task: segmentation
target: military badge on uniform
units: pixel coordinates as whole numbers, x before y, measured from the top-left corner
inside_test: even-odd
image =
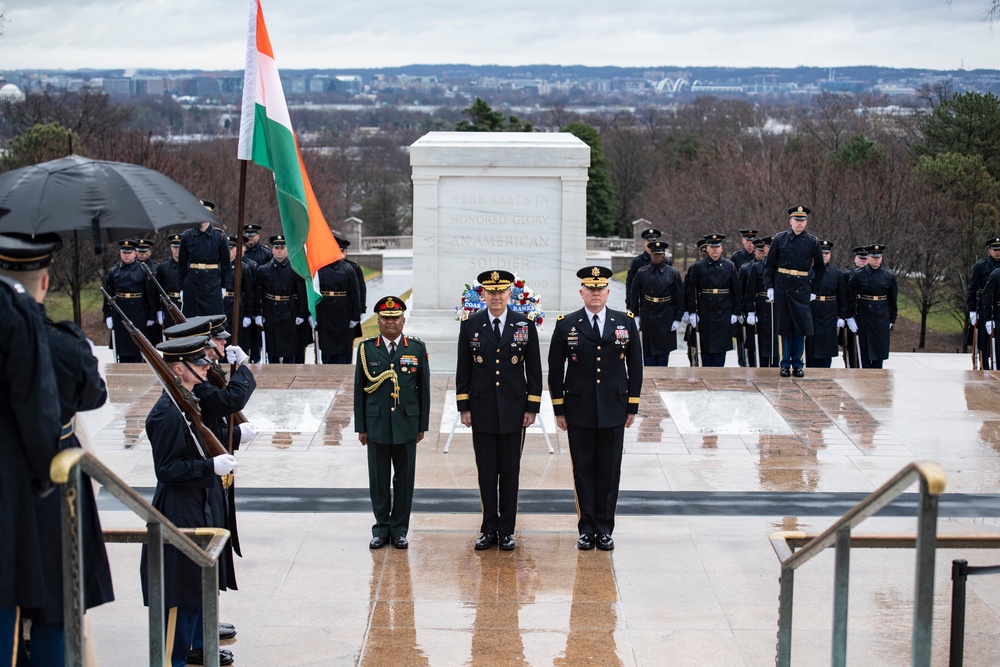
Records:
[[[416,372],[418,364],[418,357],[414,355],[402,355],[399,360],[400,371],[405,373]]]
[[[615,330],[616,345],[627,345],[629,341],[629,333],[627,328],[623,325],[619,325]]]
[[[512,364],[517,364],[519,360],[519,356],[515,355],[514,355],[511,360]]]
[[[514,341],[518,343],[523,343],[527,342],[528,338],[528,323],[519,323],[517,328],[514,333]]]
[[[481,356],[476,356],[475,359],[477,363],[482,364],[484,361],[483,357]]]

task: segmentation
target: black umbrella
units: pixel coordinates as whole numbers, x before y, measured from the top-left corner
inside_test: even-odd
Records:
[[[128,236],[144,236],[164,229],[218,221],[198,199],[173,180],[157,171],[128,163],[90,159],[76,155],[66,157],[0,174],[0,207],[11,211],[0,220],[0,232],[19,232],[29,234],[52,232],[93,241],[98,252],[103,243],[111,243]]]

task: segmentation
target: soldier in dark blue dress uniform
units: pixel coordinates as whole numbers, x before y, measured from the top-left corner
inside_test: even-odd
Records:
[[[981,293],[989,277],[1000,265],[1000,237],[992,237],[986,240],[987,256],[980,259],[974,264],[968,280],[966,294],[966,301],[971,326],[978,328],[977,343],[981,358],[980,369],[990,369],[990,336],[985,329],[985,322],[979,313]]]
[[[173,234],[168,237],[171,257],[161,262],[157,265],[154,273],[157,281],[166,293],[172,303],[179,309],[181,308],[179,270],[178,260],[181,241],[181,234]],[[165,314],[163,305],[161,301],[157,315],[157,320],[160,325],[170,326],[175,323]]]
[[[739,229],[740,239],[742,244],[742,248],[733,253],[729,259],[736,266],[737,270],[741,269],[743,265],[754,260],[755,256],[754,247],[754,243],[758,230],[750,228]]]
[[[114,298],[126,317],[149,339],[149,329],[155,322],[158,309],[158,299],[151,284],[136,257],[136,243],[131,240],[124,240],[119,243],[120,262],[109,268],[104,287]],[[112,345],[115,349],[116,358],[119,363],[140,363],[142,360],[140,352],[111,304],[105,299],[103,310],[108,328],[113,332]]]
[[[722,242],[726,236],[722,234],[711,234],[706,236],[708,256],[695,264],[689,269],[685,283],[685,300],[690,322],[695,329],[702,367],[721,367],[725,365],[726,351],[733,349],[733,327],[737,322],[742,309],[740,286],[736,269],[732,262],[722,257]]]
[[[758,231],[751,228],[744,228],[739,230],[740,238],[743,247],[732,254],[729,259],[734,265],[741,280],[741,289],[744,285],[741,272],[744,265],[754,261],[754,240]],[[738,317],[738,322],[736,326],[736,348],[738,363],[741,367],[754,364],[749,359],[747,340],[747,328],[743,314]]]
[[[151,503],[177,526],[228,528],[228,513],[221,476],[233,473],[237,461],[231,453],[207,457],[204,442],[190,427],[185,416],[164,390],[146,419],[146,432],[150,442],[157,483]],[[165,646],[171,667],[182,667],[187,663],[192,646],[196,651],[202,646],[202,622],[201,569],[174,547],[166,545],[163,554],[164,594],[165,606],[169,611],[166,618],[166,636],[174,639]],[[195,336],[164,342],[157,346],[168,365],[187,390],[193,392],[198,384],[204,382],[210,362],[205,355],[205,347],[209,340],[208,336]],[[237,589],[234,570],[232,546],[228,541],[219,559],[219,590]],[[143,544],[140,561],[140,574],[144,604],[149,605],[147,546]],[[234,660],[230,651],[222,651],[221,664],[231,664]]]
[[[366,283],[363,270],[359,264],[347,257],[347,249],[351,244],[349,240],[338,235],[334,238],[345,255],[342,261],[354,271],[359,288],[360,312],[362,315],[366,312],[367,294]],[[362,331],[360,321],[354,328],[353,337],[357,338],[362,336]]]
[[[624,430],[631,426],[638,411],[643,374],[642,353],[638,330],[631,314],[606,308],[609,292],[608,281],[612,274],[608,267],[588,266],[578,272],[582,285],[580,292],[584,307],[559,318],[554,329],[548,359],[548,384],[558,427],[568,433],[578,511],[579,550],[599,549],[609,551],[614,548],[613,534],[623,451]]]
[[[285,364],[304,363],[304,346],[299,335],[299,328],[309,316],[306,291],[303,279],[294,272],[288,260],[287,244],[283,234],[270,236],[273,257],[271,261],[258,268],[254,292],[256,302],[255,321],[264,331],[267,362]]]
[[[810,304],[813,318],[813,335],[806,338],[806,367],[831,368],[833,358],[839,355],[838,333],[844,327],[847,316],[846,278],[843,272],[835,266],[830,264],[833,242],[822,238],[819,242],[826,267],[823,278],[812,282],[813,298]]]
[[[635,310],[635,306],[632,300],[632,286],[636,273],[642,268],[649,265],[651,261],[649,250],[649,245],[661,238],[662,232],[657,229],[650,228],[643,231],[639,236],[644,240],[645,248],[643,252],[633,258],[630,263],[626,278],[626,310]]]
[[[644,366],[669,366],[669,353],[677,349],[677,330],[680,326],[684,310],[684,297],[682,281],[677,271],[665,262],[667,242],[655,241],[648,246],[652,262],[638,271],[632,285],[634,293],[630,300],[636,306],[634,311],[642,339]]]
[[[487,307],[463,319],[459,332],[456,380],[456,400],[463,424],[472,428],[483,517],[480,530],[482,534],[475,544],[475,550],[484,550],[498,543],[501,550],[513,550],[516,545],[513,536],[516,522],[520,461],[526,428],[534,422],[541,405],[542,380],[540,350],[536,325],[523,314],[508,308],[515,276],[507,271],[495,270],[482,273],[476,278],[483,287]]]
[[[185,231],[182,236],[178,260],[178,274],[182,289],[183,314],[188,317],[223,313],[224,284],[228,281],[228,275],[231,271],[229,257],[227,237],[223,230],[212,227],[211,222],[203,222],[196,228]],[[201,200],[207,210],[214,211],[216,205],[206,200]]]
[[[753,351],[756,357],[755,366],[760,367],[777,367],[779,359],[777,333],[773,323],[773,301],[768,300],[763,281],[764,263],[773,237],[766,236],[755,239],[755,260],[742,268],[747,272],[743,292],[743,304],[748,332],[748,349]]]
[[[254,297],[257,264],[253,261],[243,256],[241,263],[241,296],[239,312],[240,322],[233,320],[235,296],[235,262],[237,237],[231,234],[228,238],[229,245],[231,270],[228,281],[224,285],[227,294],[223,300],[224,315],[227,321],[234,327],[239,327],[239,340],[245,347],[250,348],[252,332],[251,327],[255,314],[256,301]]]
[[[316,305],[316,321],[322,364],[351,364],[355,328],[360,324],[361,314],[360,289],[357,276],[352,267],[342,259],[320,268],[318,272],[319,287],[322,300]]]
[[[260,236],[262,229],[261,225],[255,224],[247,224],[243,226],[244,236],[244,258],[251,260],[259,267],[269,263],[274,255],[267,246],[260,242]],[[240,339],[250,357],[252,363],[259,363],[261,359],[261,337],[262,329],[251,318],[248,337],[244,338],[244,333],[241,329]]]
[[[154,243],[153,239],[144,238],[135,239],[136,247],[136,259],[137,263],[145,265],[155,277],[158,263],[152,259],[152,254]],[[154,345],[162,340],[162,324],[160,312],[158,309],[154,323],[148,327],[148,338]],[[158,291],[155,286],[150,289],[158,299]]]
[[[868,247],[868,263],[865,268],[854,272],[848,279],[847,288],[848,309],[856,313],[854,317],[847,320],[848,328],[857,334],[860,345],[862,368],[882,368],[884,360],[888,358],[890,350],[890,332],[897,318],[898,285],[894,274],[882,265],[882,256],[886,246],[882,244],[874,244]]]
[[[49,463],[58,450],[79,445],[73,431],[75,412],[100,406],[106,398],[105,386],[97,372],[97,363],[81,330],[69,323],[55,324],[45,316],[42,301],[49,285],[48,266],[61,241],[57,235],[46,234],[36,236],[0,235],[0,310],[4,315],[0,324],[0,355],[5,374],[0,381],[0,549],[0,653],[10,663],[61,667],[66,659],[63,623],[61,539],[61,500],[58,493],[36,498],[37,493],[50,490]],[[81,501],[85,607],[91,608],[113,599],[109,567],[91,484],[85,477]],[[32,620],[30,656],[25,644],[19,642],[22,618]]]
[[[793,374],[797,377],[804,377],[804,365],[805,337],[813,334],[812,315],[810,306],[811,284],[814,280],[822,281],[825,268],[817,237],[805,231],[811,209],[800,205],[788,209],[790,229],[780,232],[774,236],[765,262],[764,282],[769,298],[774,300],[774,312],[781,345],[780,375],[785,378]]]

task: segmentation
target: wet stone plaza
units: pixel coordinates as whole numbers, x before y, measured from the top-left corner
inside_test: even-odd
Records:
[[[1000,376],[965,370],[969,358],[957,355],[892,355],[887,370],[808,370],[805,379],[779,378],[776,369],[647,368],[637,422],[627,430],[614,552],[578,551],[571,463],[565,434],[557,429],[546,391],[540,422],[528,430],[523,451],[515,551],[473,551],[481,518],[470,432],[456,422],[453,374],[433,374],[431,430],[419,445],[409,550],[372,549],[366,453],[353,431],[353,366],[254,366],[258,388],[245,412],[261,433],[238,453],[237,492],[243,558],[236,562],[239,590],[221,594],[220,619],[237,625],[237,639],[227,643],[239,666],[332,665],[773,665],[777,630],[779,564],[767,536],[782,529],[818,533],[912,460],[934,460],[948,472],[947,491],[941,502],[940,534],[996,534],[1000,498]],[[852,551],[848,665],[908,665],[915,575],[913,550]],[[99,459],[149,497],[156,482],[143,420],[161,391],[151,372],[142,365],[107,365],[110,404],[82,419]],[[139,547],[114,543],[109,547],[117,600],[89,614],[100,665],[146,664],[147,621],[139,590]],[[797,571],[792,665],[829,665],[832,627],[833,555],[830,550]],[[965,665],[1000,665],[1000,575],[969,578]],[[965,557],[973,565],[1000,565],[997,551],[941,550],[937,553],[933,664],[947,665],[952,559]],[[859,534],[915,531],[913,494],[858,529]],[[141,528],[141,523],[104,491],[98,496],[105,528]]]

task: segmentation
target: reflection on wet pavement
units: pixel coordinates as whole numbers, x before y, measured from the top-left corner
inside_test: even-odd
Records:
[[[576,551],[575,516],[525,512],[519,517],[515,552],[472,551],[480,521],[475,512],[415,514],[409,551],[367,549],[372,517],[361,512],[290,513],[242,512],[239,531],[247,557],[236,562],[241,589],[221,596],[222,617],[241,627],[233,649],[239,665],[734,665],[773,664],[777,611],[777,563],[766,536],[774,530],[820,531],[831,522],[827,517],[799,517],[784,504],[772,516],[620,515],[612,553]],[[947,471],[949,493],[1000,493],[1000,373],[975,373],[921,357],[938,366],[862,372],[809,369],[805,379],[780,379],[774,369],[646,369],[638,419],[626,433],[621,488],[634,491],[870,492],[912,459],[936,459]],[[242,488],[367,489],[366,451],[358,442],[353,423],[353,366],[255,366],[259,389],[245,412],[261,433],[239,453]],[[896,665],[908,654],[912,597],[912,552],[869,551],[852,555],[850,664]],[[92,444],[100,457],[129,483],[146,488],[156,484],[143,420],[161,391],[146,368],[110,365],[108,371],[110,403],[92,423]],[[417,489],[475,489],[476,469],[469,431],[457,428],[448,455],[441,453],[455,416],[453,375],[432,376],[430,430],[418,446]],[[136,580],[137,549],[117,544],[111,553],[118,600],[91,613],[101,664],[124,667],[146,653],[141,632],[122,637],[121,626],[143,613]],[[829,663],[832,559],[825,553],[797,575],[795,664]],[[555,429],[547,394],[541,415],[556,454],[548,454],[541,428],[528,429],[522,456],[521,489],[572,489],[572,470],[565,433]],[[966,665],[1000,665],[1000,576],[970,579]],[[947,663],[948,562],[961,556],[982,565],[1000,563],[1000,552],[942,552],[937,559],[934,664]],[[998,518],[942,519],[939,532],[998,532]],[[912,531],[913,520],[880,518],[865,526],[871,532]],[[105,512],[105,527],[131,525],[125,512]]]

